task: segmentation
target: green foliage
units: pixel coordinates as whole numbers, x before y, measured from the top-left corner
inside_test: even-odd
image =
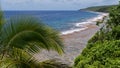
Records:
[[[103,40],[113,40],[113,36],[111,36],[113,32],[114,31],[110,31],[106,29],[105,30],[103,26],[100,30],[101,31],[99,31],[87,42],[89,43],[93,43],[93,44],[98,41],[103,42],[105,41]]]
[[[2,12],[1,8],[1,6],[0,9],[0,30],[2,26],[4,22],[3,10]]]
[[[109,9],[112,7],[118,6],[116,5],[110,5],[106,6],[100,6],[90,7],[83,9],[80,10],[85,10],[98,12],[109,12]]]
[[[113,6],[115,7],[111,9],[109,16],[109,20],[105,23],[104,22],[105,26],[104,26],[89,40],[86,48],[82,51],[81,55],[78,56],[75,60],[74,68],[120,68],[120,18],[119,20],[120,16],[120,4],[117,6]]]
[[[47,64],[43,67],[43,62],[39,61],[36,60],[33,56],[35,53],[40,52],[41,49],[52,50],[56,51],[61,55],[63,52],[63,45],[61,39],[58,34],[58,32],[41,23],[41,21],[40,21],[36,18],[28,16],[16,16],[5,22],[1,21],[3,20],[3,13],[0,12],[0,68],[46,68],[45,66],[53,66],[52,68],[55,66]]]
[[[111,33],[115,40],[116,39],[120,39],[120,25],[119,25],[115,27],[114,27],[111,32]]]
[[[55,59],[50,59],[52,60],[47,60],[41,63],[41,66],[44,68],[71,68],[71,67],[67,65],[62,63]]]
[[[109,19],[110,18],[108,22],[108,23],[111,27],[115,27],[119,25],[120,25],[120,18],[119,20],[120,16],[120,5],[117,6],[111,9],[111,11],[109,15]]]
[[[81,55],[76,58],[75,61],[75,66],[74,64],[75,68],[108,68],[112,67],[113,68],[118,68],[120,65],[120,56],[119,58],[120,54],[120,40],[115,40],[117,41],[106,41],[103,43],[97,42],[99,43],[95,43],[93,47],[84,49],[84,50]]]
[[[33,52],[34,51],[33,53],[38,51],[40,49],[38,48],[43,48],[48,50],[53,49],[57,51],[58,53],[62,54],[63,50],[62,51],[63,44],[62,46],[59,36],[58,38],[58,33],[54,31],[48,27],[47,27],[39,22],[36,18],[30,17],[15,17],[17,18],[13,18],[8,21],[8,23],[5,23],[2,28],[1,31],[1,41],[4,48],[5,49],[9,52],[14,47],[22,49],[29,48],[27,49],[32,49]],[[31,48],[35,48],[33,49]]]

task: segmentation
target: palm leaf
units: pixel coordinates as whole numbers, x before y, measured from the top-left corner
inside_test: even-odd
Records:
[[[36,60],[34,60],[30,54],[26,52],[24,52],[26,51],[18,48],[13,48],[13,50],[11,52],[12,55],[9,55],[9,57],[4,57],[4,60],[3,58],[0,64],[0,67],[2,68],[37,68],[38,64],[39,65]],[[33,67],[33,66],[34,66],[35,67]],[[39,66],[39,68],[40,68],[40,67]]]
[[[0,9],[0,30],[2,26],[4,22],[3,10],[2,12],[1,8],[1,6]]]
[[[10,55],[9,59],[8,57],[4,58],[1,62],[0,60],[0,67],[3,68],[56,68],[61,67],[59,68],[63,67],[61,66],[62,64],[58,62],[57,62],[54,60],[48,60],[43,62],[35,60],[30,54],[25,52],[26,51],[21,49],[15,48],[12,49],[14,50],[10,53],[13,55]]]
[[[1,46],[2,49],[4,46],[4,50],[5,48],[8,52],[12,50],[14,47],[17,48],[23,49],[28,48],[34,52],[38,52],[40,48],[43,48],[49,50],[51,49],[56,51],[60,54],[64,53],[63,52],[63,44],[61,43],[61,39],[59,37],[57,32],[48,27],[43,24],[41,24],[41,23],[38,19],[31,17],[23,16],[25,17],[21,17],[15,16],[17,17],[11,18],[11,19],[7,21],[8,22],[4,24],[1,30],[1,43],[2,41]],[[33,49],[34,48],[36,49]]]

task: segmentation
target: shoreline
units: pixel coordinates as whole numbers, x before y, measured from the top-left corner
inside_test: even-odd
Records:
[[[63,63],[61,64],[66,64],[70,66],[72,66],[74,63],[75,58],[79,55],[80,55],[80,54],[82,51],[86,46],[89,39],[94,36],[94,35],[98,30],[99,32],[100,27],[96,25],[96,22],[100,20],[97,18],[97,21],[91,22],[93,23],[81,24],[83,25],[88,28],[86,28],[86,29],[78,31],[73,32],[68,34],[60,35],[62,40],[63,40],[64,46],[65,44],[64,48],[64,52],[65,52],[61,57],[57,52],[53,51],[49,51],[43,50],[39,53],[34,55],[38,61],[53,60],[53,59],[57,61],[58,62]],[[103,17],[99,19],[101,20],[105,18],[102,18],[105,16],[101,16]]]
[[[63,64],[66,64],[70,66],[72,66],[74,63],[75,58],[79,55],[80,55],[80,54],[82,51],[86,46],[89,39],[93,36],[94,36],[94,35],[99,29],[99,27],[94,24],[90,24],[86,26],[88,27],[88,28],[84,30],[77,32],[71,33],[73,34],[62,35],[61,37],[65,46],[64,47],[64,52],[66,52],[62,55],[59,55],[57,52],[53,51],[49,51],[43,50],[39,53],[35,55],[35,56],[38,61],[53,60],[57,60],[55,61],[59,62]]]
[[[75,26],[79,28],[63,31],[62,31],[60,35],[64,35],[71,34],[75,32],[78,32],[84,30],[88,28],[87,25],[92,24],[96,24],[97,21],[102,21],[104,18],[105,17],[109,15],[108,13],[104,13],[98,12],[100,13],[97,12],[93,12],[99,14],[95,17],[88,19],[87,21],[81,22],[76,23]]]

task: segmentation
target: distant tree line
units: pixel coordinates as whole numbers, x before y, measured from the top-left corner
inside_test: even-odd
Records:
[[[83,9],[79,9],[82,10],[89,11],[102,12],[109,12],[109,9],[112,7],[118,6],[116,5],[108,5],[106,6],[98,6],[90,7]]]

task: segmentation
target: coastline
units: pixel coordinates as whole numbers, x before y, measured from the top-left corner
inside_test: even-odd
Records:
[[[104,18],[105,17],[109,15],[108,13],[97,12],[93,12],[93,13],[97,13],[98,15],[95,17],[91,18],[86,21],[82,22],[78,22],[74,25],[77,27],[78,27],[78,28],[65,31],[61,32],[60,36],[61,35],[64,35],[71,34],[75,32],[78,32],[84,30],[88,28],[87,25],[92,24],[96,24],[97,21],[102,21]]]
[[[35,55],[36,59],[42,61],[54,59],[58,62],[62,62],[60,63],[65,64],[72,66],[76,57],[79,55],[86,46],[89,39],[93,36],[94,36],[94,34],[101,28],[97,26],[96,23],[98,21],[100,21],[104,19],[103,17],[109,15],[105,13],[102,14],[99,15],[99,16],[92,19],[91,18],[91,22],[89,23],[83,23],[78,25],[82,26],[81,25],[85,27],[82,27],[86,29],[77,29],[79,30],[69,32],[65,34],[60,34],[61,37],[65,46],[64,49],[65,53],[61,56],[57,53],[53,51],[49,51],[49,52],[45,50],[43,50],[39,53]]]
[[[99,29],[99,27],[94,24],[90,24],[86,26],[88,27],[88,28],[84,30],[72,33],[73,34],[62,35],[61,37],[65,46],[64,47],[64,52],[66,52],[62,55],[59,55],[57,52],[53,51],[49,51],[43,50],[39,53],[35,55],[36,59],[41,61],[50,60],[57,60],[55,61],[59,62],[63,64],[66,64],[70,66],[72,66],[74,63],[75,58],[79,55],[80,55],[80,54],[85,47],[86,47],[88,39],[89,40],[93,35],[94,37],[94,35]]]

